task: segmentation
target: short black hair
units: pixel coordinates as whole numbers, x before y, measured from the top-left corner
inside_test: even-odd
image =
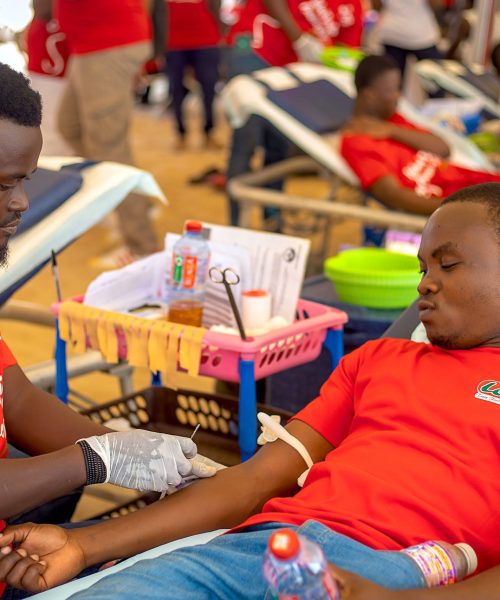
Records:
[[[497,236],[500,242],[500,183],[494,182],[489,182],[466,187],[452,194],[442,201],[441,206],[459,202],[468,202],[482,204],[487,211],[488,216],[496,232]]]
[[[365,57],[361,60],[355,72],[354,79],[356,89],[358,93],[365,88],[373,84],[375,80],[386,72],[394,70],[399,70],[399,66],[393,58],[389,56],[375,55]]]
[[[31,88],[29,80],[21,73],[14,70],[6,64],[0,63],[0,120],[7,120],[22,126],[32,127],[36,127],[40,126],[42,118],[42,103],[40,94]]]

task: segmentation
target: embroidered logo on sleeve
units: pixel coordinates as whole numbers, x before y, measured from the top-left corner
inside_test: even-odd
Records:
[[[500,382],[495,380],[483,380],[478,384],[476,393],[475,398],[492,402],[496,404],[500,404]]]

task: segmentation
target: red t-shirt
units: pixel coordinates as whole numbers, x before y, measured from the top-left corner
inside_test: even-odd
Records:
[[[193,49],[217,46],[221,40],[221,35],[218,24],[214,16],[209,9],[206,0],[166,0],[167,4],[167,21],[168,33],[166,43],[166,49],[171,50],[178,50]]]
[[[472,545],[478,556],[480,571],[500,563],[500,348],[485,348],[464,350],[445,350],[433,345],[393,339],[382,339],[369,342],[345,357],[321,389],[320,396],[294,417],[311,426],[335,447],[323,461],[313,466],[302,490],[292,497],[272,499],[264,505],[261,513],[250,518],[244,525],[266,522],[280,522],[299,525],[312,518],[338,532],[376,549],[397,550],[425,540],[463,541]]]
[[[495,174],[463,168],[428,152],[418,151],[403,143],[390,139],[375,139],[368,135],[345,133],[341,140],[341,153],[358,177],[364,189],[368,189],[384,176],[393,175],[402,186],[414,190],[417,194],[427,197],[444,198],[466,186],[482,183],[500,181],[500,174]],[[424,131],[396,113],[388,121],[406,128],[419,131]]]
[[[16,360],[5,343],[0,336],[0,459],[6,458],[8,450],[7,441],[6,425],[5,424],[3,410],[3,379],[4,371],[6,368],[16,364]],[[0,581],[0,597],[5,589],[5,584]],[[0,532],[5,528],[5,522],[0,519]]]
[[[33,73],[37,73],[57,77],[63,77],[65,72],[67,62],[69,55],[69,50],[66,39],[66,35],[61,31],[56,20],[44,21],[35,17],[28,27],[26,42],[27,46],[28,62],[28,70]]]
[[[60,28],[66,35],[71,52],[75,54],[85,54],[148,40],[151,36],[149,17],[145,8],[143,0],[56,0],[56,16],[60,24]]]
[[[300,29],[304,32],[310,32],[321,40],[325,46],[340,44],[355,47],[360,45],[362,30],[362,5],[361,0],[352,0],[348,2],[337,0],[288,0],[288,6],[293,17]],[[241,34],[252,34],[252,47],[255,53],[272,66],[281,66],[299,60],[290,41],[282,30],[278,22],[268,14],[262,0],[248,0],[239,20],[230,31],[228,38],[228,43],[233,44],[235,37]]]

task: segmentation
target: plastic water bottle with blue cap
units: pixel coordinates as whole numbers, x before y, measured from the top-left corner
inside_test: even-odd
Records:
[[[340,600],[340,594],[336,583],[328,568],[328,563],[320,546],[314,542],[290,529],[284,528],[276,531],[270,537],[264,557],[263,568],[264,577],[277,598],[281,600]]]

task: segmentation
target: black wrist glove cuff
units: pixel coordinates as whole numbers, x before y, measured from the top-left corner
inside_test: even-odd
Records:
[[[107,478],[107,471],[105,463],[102,459],[91,447],[85,440],[80,440],[76,443],[81,447],[84,458],[86,469],[87,478],[86,485],[104,483]]]

